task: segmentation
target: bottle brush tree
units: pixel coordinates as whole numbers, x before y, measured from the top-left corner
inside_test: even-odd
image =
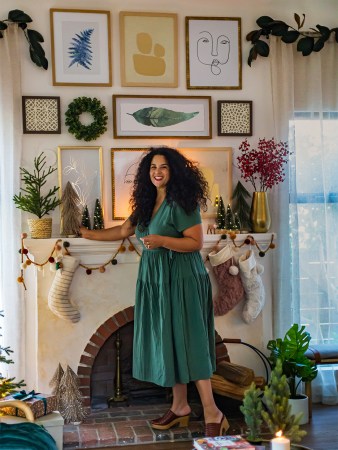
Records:
[[[240,407],[240,411],[243,413],[245,422],[248,428],[248,433],[246,437],[250,442],[259,442],[262,440],[261,433],[261,429],[263,421],[262,418],[262,392],[260,388],[256,388],[254,381],[248,390],[246,390],[243,399],[243,403]]]
[[[10,378],[3,376],[0,372],[0,399],[6,396],[26,385],[25,384],[24,381],[15,382],[15,378]],[[9,347],[4,347],[0,345],[0,364],[13,364],[14,362],[8,357],[14,351]],[[0,311],[0,316],[3,317],[3,311]]]
[[[225,209],[223,200],[221,196],[220,196],[218,201],[217,214],[216,220],[217,224],[217,229],[225,229]]]
[[[25,187],[21,187],[19,195],[14,195],[13,199],[17,208],[35,215],[39,218],[49,214],[49,212],[55,209],[62,201],[55,196],[60,187],[54,186],[45,192],[44,187],[50,175],[58,169],[50,166],[46,169],[46,157],[42,151],[41,154],[34,158],[34,169],[32,173],[20,166],[20,170],[21,180]]]

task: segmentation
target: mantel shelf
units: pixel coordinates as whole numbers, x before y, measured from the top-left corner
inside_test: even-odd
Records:
[[[86,264],[103,264],[107,258],[115,254],[121,244],[121,241],[102,241],[90,240],[82,238],[72,238],[57,237],[49,239],[33,239],[29,238],[25,239],[24,243],[30,254],[33,258],[35,262],[41,262],[45,260],[49,257],[57,240],[60,239],[64,242],[67,241],[70,245],[68,249],[71,255],[80,259],[81,263]],[[275,243],[276,237],[275,233],[270,233],[250,234],[238,234],[235,241],[239,246],[246,239],[248,235],[252,236],[261,248],[265,249],[270,243],[273,234]],[[204,244],[201,253],[204,257],[212,250],[215,245],[221,238],[221,234],[204,234]],[[118,255],[119,262],[130,263],[138,262],[139,258],[138,254],[134,251],[127,251]],[[130,238],[131,242],[140,253],[143,249],[135,236]],[[219,241],[221,248],[227,244],[233,245],[228,235],[227,239]],[[129,242],[126,239],[125,244],[128,249]]]

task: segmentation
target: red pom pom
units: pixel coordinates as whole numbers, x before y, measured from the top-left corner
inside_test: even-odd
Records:
[[[88,275],[92,274],[92,270],[90,269],[86,269],[86,274]]]
[[[49,257],[48,261],[51,263],[54,263],[55,261],[54,257],[50,256],[52,257]]]
[[[28,249],[26,249],[24,248],[22,252],[24,253],[22,254],[28,254]]]

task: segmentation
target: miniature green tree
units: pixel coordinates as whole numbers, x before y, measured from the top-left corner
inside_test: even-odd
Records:
[[[259,442],[262,440],[261,435],[261,427],[263,422],[262,417],[262,393],[261,389],[257,388],[254,382],[253,382],[248,390],[245,391],[243,401],[243,405],[240,406],[240,411],[243,413],[245,422],[248,427],[248,433],[246,437],[248,441],[253,442]]]
[[[15,378],[10,378],[4,377],[0,372],[0,399],[6,396],[26,385],[25,384],[24,381],[14,382]],[[14,351],[9,347],[2,347],[0,344],[0,363],[7,364],[14,364],[13,360],[6,358]],[[3,311],[0,311],[0,316],[3,317]]]
[[[284,435],[294,442],[298,442],[307,434],[305,430],[301,430],[299,425],[302,415],[302,413],[297,414],[296,416],[291,414],[291,407],[288,400],[290,395],[290,391],[286,376],[283,374],[282,361],[278,359],[274,368],[272,371],[269,385],[265,387],[263,401],[265,406],[265,410],[262,410],[261,414],[271,433],[274,434],[279,431],[282,431]]]
[[[225,209],[223,200],[221,196],[220,196],[218,200],[217,216],[216,219],[217,225],[217,229],[225,229]]]
[[[237,213],[235,213],[234,216],[234,230],[241,230],[241,223]]]
[[[99,199],[96,199],[95,207],[94,212],[93,225],[93,229],[95,230],[104,228],[104,222],[102,208]]]
[[[88,209],[87,205],[86,205],[83,211],[82,216],[81,225],[85,227],[90,230],[91,228],[90,218]]]
[[[234,220],[232,211],[231,206],[232,205],[228,204],[225,218],[225,228],[228,230],[234,230]]]
[[[251,205],[247,203],[247,199],[251,198],[250,194],[243,185],[239,180],[233,192],[232,198],[233,202],[233,209],[238,216],[241,225],[241,229],[245,229],[249,230],[251,226],[250,223],[250,213]]]
[[[34,158],[34,170],[31,174],[27,169],[20,167],[21,180],[24,184],[25,187],[21,187],[19,195],[14,195],[13,199],[17,208],[31,213],[35,215],[39,218],[49,214],[49,212],[55,209],[61,202],[61,200],[57,198],[55,194],[60,189],[56,185],[44,194],[43,191],[43,186],[46,184],[48,176],[58,169],[50,166],[45,169],[46,161],[46,157],[42,151],[38,157]]]

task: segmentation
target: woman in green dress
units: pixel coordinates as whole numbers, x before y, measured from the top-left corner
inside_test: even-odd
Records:
[[[200,208],[205,209],[209,186],[198,167],[175,149],[162,147],[150,149],[141,160],[135,177],[131,199],[132,214],[122,225],[102,230],[89,230],[81,227],[81,234],[84,238],[110,241],[122,239],[135,234],[144,247],[139,268],[136,290],[133,357],[133,376],[141,380],[173,388],[173,404],[165,415],[150,422],[154,429],[168,429],[176,425],[188,426],[191,410],[187,398],[187,383],[194,381],[198,390],[203,407],[206,426],[205,436],[216,436],[224,434],[229,426],[227,420],[214,402],[210,378],[215,369],[215,337],[211,284],[200,253],[203,243],[203,235],[200,212]]]

